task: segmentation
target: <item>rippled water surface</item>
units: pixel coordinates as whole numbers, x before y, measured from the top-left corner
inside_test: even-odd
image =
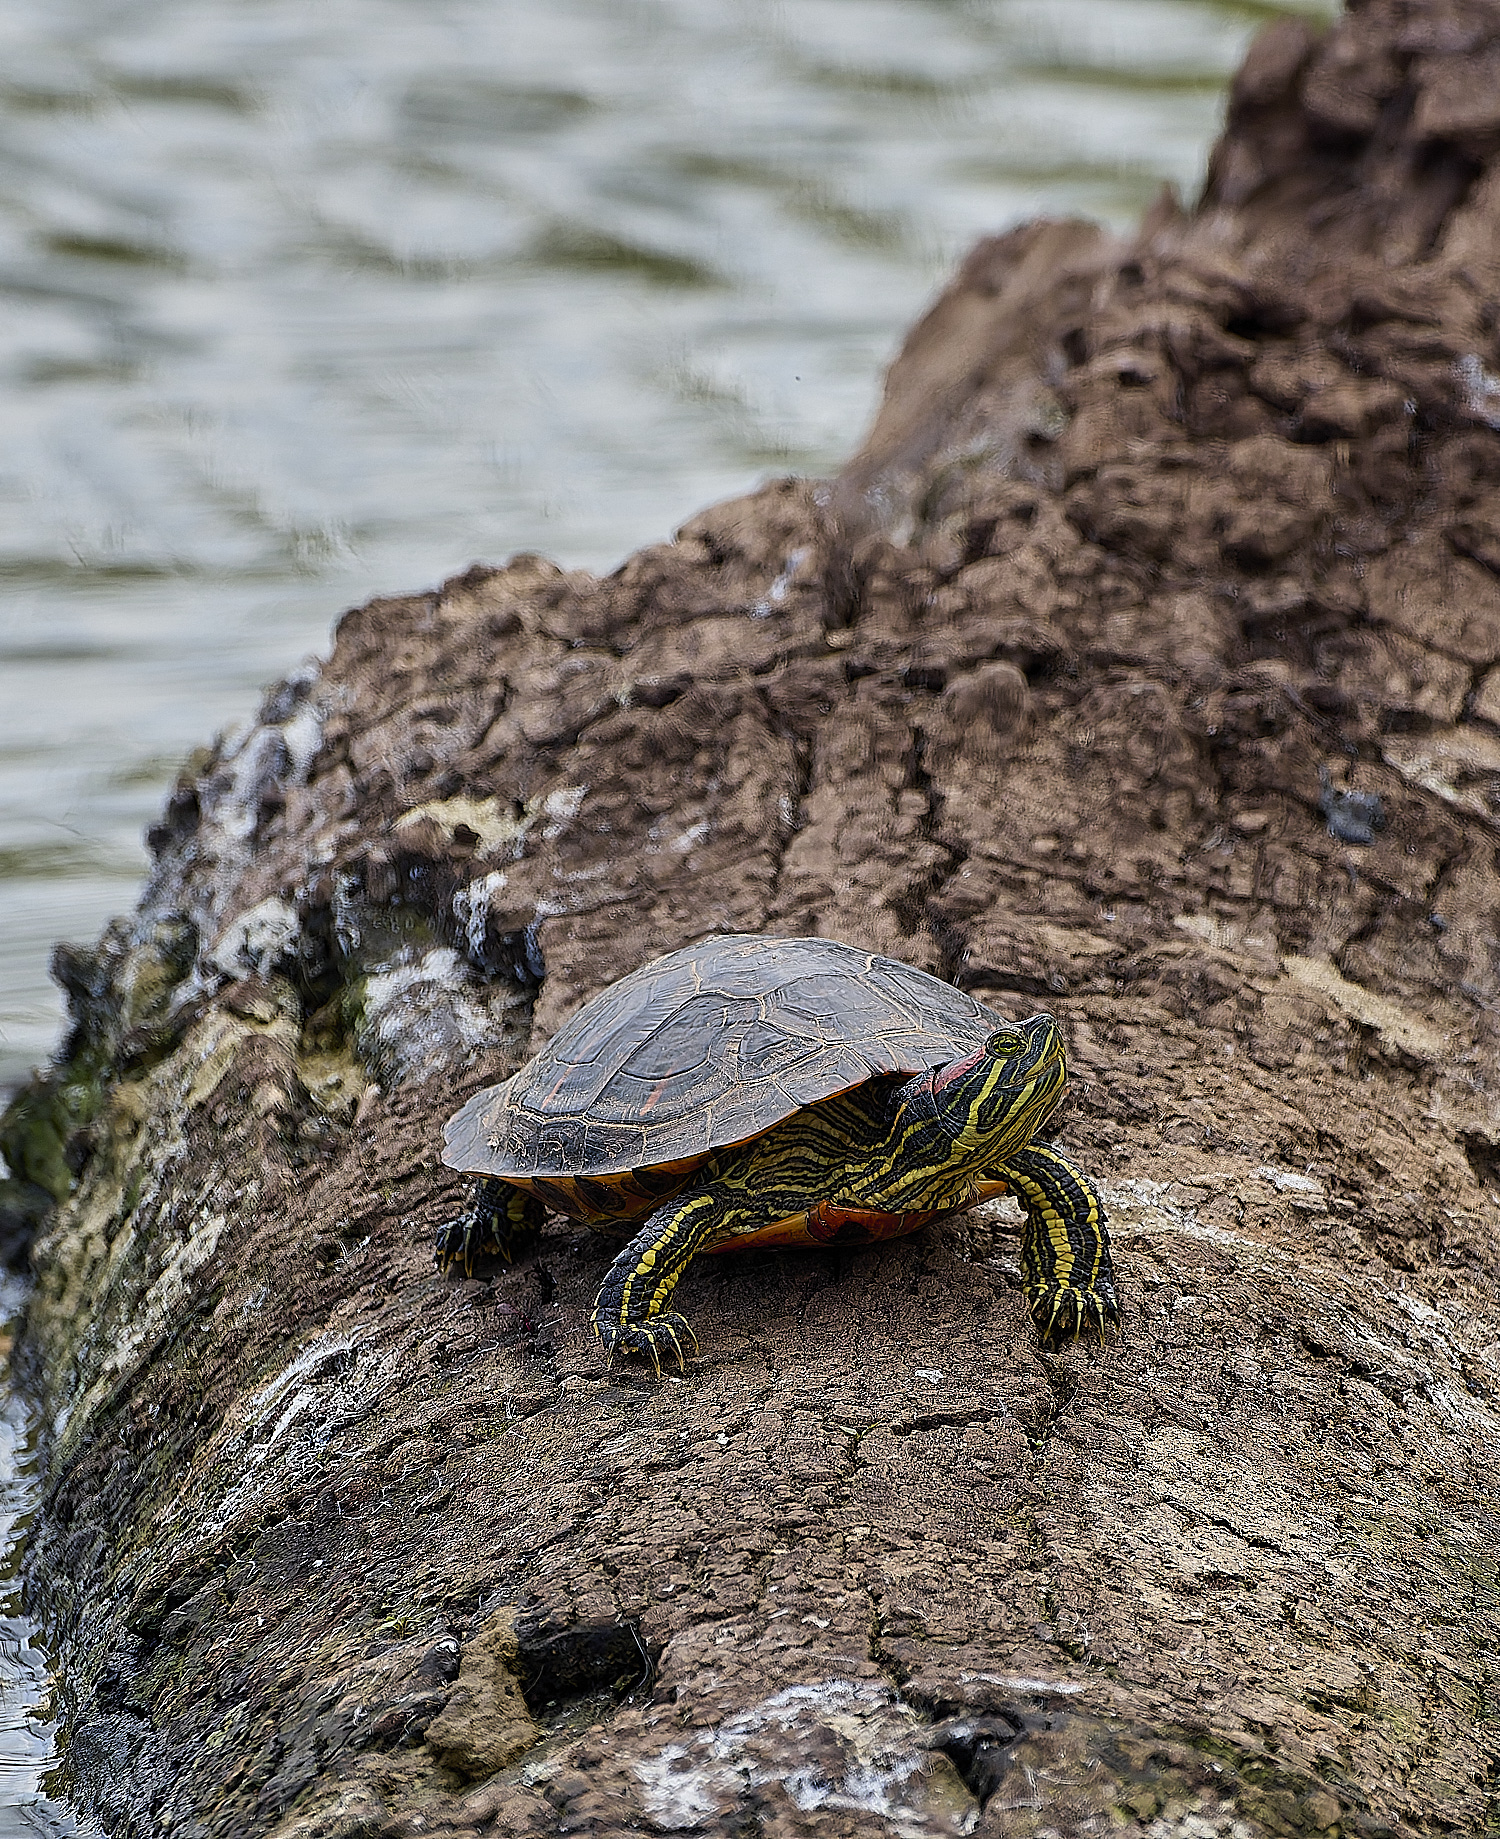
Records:
[[[23,1288],[15,1279],[0,1279],[0,1834],[64,1836],[96,1830],[73,1823],[63,1807],[49,1799],[43,1785],[54,1765],[53,1727],[40,1708],[47,1694],[48,1674],[45,1656],[33,1645],[36,1630],[21,1608],[17,1575],[22,1540],[37,1498],[34,1456],[36,1414],[7,1382],[13,1329],[24,1300]]]
[[[132,900],[144,858],[139,840],[181,755],[251,707],[257,688],[323,645],[337,611],[373,592],[421,588],[477,559],[538,547],[567,563],[609,566],[702,506],[778,472],[829,470],[856,442],[900,333],[973,238],[1039,212],[1084,212],[1127,225],[1166,179],[1192,193],[1220,113],[1223,82],[1272,6],[1156,0],[306,0],[9,0],[0,13],[0,691],[0,1083],[51,1051],[59,1013],[44,968],[54,938],[85,938]]]

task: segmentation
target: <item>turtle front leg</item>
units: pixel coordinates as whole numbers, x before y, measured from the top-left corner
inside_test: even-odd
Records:
[[[1027,1217],[1020,1256],[1029,1307],[1044,1347],[1079,1338],[1086,1330],[1096,1332],[1102,1346],[1107,1330],[1119,1324],[1105,1209],[1094,1184],[1054,1146],[1034,1143],[1007,1160],[1002,1175],[1021,1201]]]
[[[685,1371],[685,1342],[696,1352],[697,1338],[682,1315],[665,1307],[686,1266],[699,1251],[722,1234],[721,1205],[713,1195],[701,1192],[689,1199],[678,1198],[654,1213],[614,1260],[597,1297],[592,1319],[595,1332],[611,1357],[616,1351],[646,1355],[660,1375],[662,1350],[670,1348]]]
[[[433,1249],[438,1266],[445,1273],[460,1265],[466,1276],[472,1276],[476,1262],[497,1258],[512,1264],[536,1251],[547,1210],[541,1201],[526,1190],[498,1178],[478,1177],[472,1182],[468,1204],[460,1215],[438,1228]]]

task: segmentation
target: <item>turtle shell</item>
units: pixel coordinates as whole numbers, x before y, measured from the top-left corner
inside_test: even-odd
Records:
[[[827,939],[725,935],[679,949],[640,968],[595,997],[566,1022],[543,1051],[509,1080],[478,1093],[452,1117],[445,1130],[444,1163],[466,1173],[515,1179],[623,1176],[631,1171],[695,1163],[715,1150],[755,1138],[797,1111],[883,1075],[912,1075],[972,1054],[1005,1019],[939,979],[899,962]]]

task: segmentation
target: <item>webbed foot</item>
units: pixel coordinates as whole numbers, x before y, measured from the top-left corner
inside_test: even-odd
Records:
[[[1002,1172],[1023,1206],[1027,1221],[1021,1248],[1021,1268],[1030,1310],[1044,1347],[1055,1348],[1090,1334],[1104,1344],[1108,1330],[1120,1326],[1104,1204],[1093,1182],[1053,1144],[1032,1144],[1012,1157]]]
[[[673,1355],[684,1371],[687,1351],[697,1351],[696,1336],[681,1315],[665,1307],[680,1276],[697,1251],[712,1240],[718,1209],[710,1193],[701,1192],[674,1200],[653,1214],[613,1261],[598,1294],[592,1317],[593,1328],[611,1359],[617,1351],[649,1357],[659,1377],[663,1353]]]
[[[446,1274],[458,1266],[466,1277],[494,1262],[514,1263],[536,1251],[546,1213],[544,1205],[528,1192],[496,1178],[480,1177],[473,1182],[467,1206],[461,1214],[439,1227],[434,1239],[434,1256],[440,1270]]]
[[[1119,1310],[1112,1285],[1100,1285],[1088,1290],[1063,1282],[1027,1287],[1028,1305],[1043,1347],[1053,1351],[1088,1336],[1105,1346],[1108,1331],[1118,1331],[1120,1324]]]
[[[685,1371],[687,1351],[697,1353],[698,1345],[695,1334],[683,1316],[673,1311],[666,1311],[630,1325],[604,1319],[596,1308],[593,1320],[594,1329],[611,1361],[616,1353],[636,1354],[651,1360],[656,1375],[660,1377],[662,1356],[669,1353],[675,1357],[680,1370]]]

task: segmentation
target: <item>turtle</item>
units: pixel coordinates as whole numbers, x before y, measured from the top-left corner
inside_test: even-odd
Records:
[[[472,1097],[446,1124],[443,1162],[475,1178],[465,1210],[437,1230],[435,1256],[445,1272],[530,1255],[550,1210],[629,1238],[605,1275],[591,1324],[606,1351],[685,1362],[698,1341],[682,1315],[668,1306],[680,1277],[696,1255],[765,1245],[855,1246],[911,1233],[936,1217],[1010,1190],[1026,1212],[1020,1264],[1031,1314],[1045,1346],[1105,1332],[1119,1323],[1104,1205],[1094,1184],[1059,1147],[1040,1136],[1065,1089],[1064,1042],[1050,1014],[1012,1022],[932,974],[833,939],[727,934],[683,947],[642,966],[585,1003],[520,1072]]]

